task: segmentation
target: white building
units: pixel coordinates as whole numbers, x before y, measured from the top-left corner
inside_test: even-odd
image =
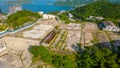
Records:
[[[22,7],[18,5],[14,6],[10,6],[9,9],[9,13],[16,13],[17,11],[21,11],[22,9]]]
[[[41,11],[37,13],[40,15],[43,15],[44,13],[45,12]]]
[[[120,31],[120,28],[116,26],[113,22],[109,21],[105,21],[101,24],[103,29],[103,30],[107,31],[111,31],[118,32]]]
[[[68,14],[69,18],[72,18],[74,16],[70,13]]]
[[[43,14],[43,18],[46,19],[55,19],[56,17],[56,16],[49,14]]]

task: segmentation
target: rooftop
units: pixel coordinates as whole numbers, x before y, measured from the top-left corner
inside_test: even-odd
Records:
[[[113,22],[109,21],[105,21],[102,23],[106,26],[115,26],[115,24]]]

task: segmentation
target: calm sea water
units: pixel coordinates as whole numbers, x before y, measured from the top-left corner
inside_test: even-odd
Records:
[[[32,0],[33,2],[29,4],[23,4],[22,7],[24,9],[36,12],[40,11],[44,11],[46,13],[53,11],[66,10],[70,10],[73,8],[69,7],[61,6],[57,6],[53,5],[53,2],[57,1],[55,0]],[[2,11],[6,13],[8,12],[8,8],[9,6],[5,4],[4,5],[1,1],[0,6],[1,9],[2,7]]]

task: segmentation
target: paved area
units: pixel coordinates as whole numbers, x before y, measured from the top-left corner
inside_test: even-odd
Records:
[[[110,39],[113,46],[113,48],[114,46],[117,51],[117,47],[120,46],[120,34],[111,32],[107,32],[107,34],[108,34]]]
[[[120,40],[120,34],[112,32],[107,32],[107,33],[109,36],[111,40]]]
[[[72,31],[72,30],[68,32],[67,41],[67,42],[66,46],[67,44],[66,49],[68,49],[73,50],[73,46],[76,46],[78,42],[79,44],[81,35],[80,31]],[[74,39],[74,40],[73,41],[73,39]]]
[[[51,25],[55,26],[59,24],[60,22],[55,19],[41,19],[36,23],[42,23],[44,25]]]
[[[39,44],[40,40],[41,41],[40,37],[42,38],[46,37],[43,35],[47,35],[55,26],[59,24],[59,22],[54,19],[47,19],[49,20],[43,19],[41,19],[37,21],[37,25],[29,29],[15,33],[20,35],[21,36],[15,35],[15,34],[1,38],[0,39],[0,43],[5,43],[7,46],[7,48],[3,51],[0,53],[0,68],[30,68],[29,66],[31,65],[32,61],[32,56],[29,52],[28,50],[30,46],[40,45]],[[51,47],[57,51],[67,49],[65,50],[75,51],[79,50],[77,43],[81,43],[83,47],[84,46],[92,46],[94,43],[94,41],[99,44],[103,47],[106,47],[111,48],[111,42],[110,44],[111,39],[113,41],[112,44],[116,46],[120,46],[120,35],[116,33],[110,32],[108,32],[100,31],[95,23],[87,22],[86,23],[78,24],[73,23],[67,24],[62,24],[60,27],[61,31],[59,35],[55,40],[55,41]],[[67,34],[65,34],[65,37],[61,38],[61,37],[65,31],[66,30],[67,30]],[[55,46],[59,43],[57,42],[60,42],[60,46]],[[58,49],[56,48],[59,47]],[[67,51],[66,53],[68,53]]]
[[[70,23],[70,24],[64,26],[64,28],[68,29],[69,30],[80,30],[80,28],[81,24]]]
[[[37,39],[43,39],[48,33],[54,29],[54,26],[50,25],[43,25],[39,24],[41,25],[34,26],[32,30],[30,30],[23,32],[23,36],[26,38]]]
[[[0,61],[0,68],[11,68],[13,67],[9,64],[8,64],[5,62]]]
[[[97,30],[98,30],[98,28],[97,24],[90,22],[86,22],[84,28],[86,30],[91,30],[93,32]]]
[[[68,31],[68,32],[66,44],[66,48],[64,49],[68,49],[72,51],[77,51],[78,50],[77,43],[81,42],[80,41],[81,33],[81,26],[83,25],[78,24],[74,24],[73,23],[66,25],[65,29],[66,28]]]
[[[1,67],[0,68],[20,68],[24,67],[20,58],[19,57],[19,56],[11,54],[7,54],[1,57],[0,58],[0,66],[3,66]]]
[[[34,33],[34,37],[31,38],[34,38],[43,37],[43,35],[48,34],[43,31],[45,31],[49,33],[49,31],[53,29],[55,25],[56,27],[56,25],[60,23],[54,19],[44,20],[45,19],[40,20],[42,19],[38,20],[36,25],[28,29],[23,30],[14,34],[10,35],[0,38],[0,43],[6,44],[7,46],[7,48],[3,51],[0,53],[0,68],[30,68],[29,66],[31,65],[32,61],[32,55],[30,54],[28,50],[30,46],[34,46],[39,45],[40,40],[32,39],[28,38],[29,35],[29,37],[33,36]],[[25,32],[28,31],[32,32],[32,34],[28,32],[29,33]],[[22,36],[24,35],[25,37]],[[32,30],[33,29],[35,30]]]
[[[85,40],[84,42],[86,43],[83,45],[87,46],[91,46],[95,43],[91,42],[94,41],[93,36],[91,31],[87,30],[86,30],[84,35],[85,37],[84,41]]]
[[[93,32],[97,31],[98,29],[97,25],[95,23],[85,22],[87,23],[83,24],[82,28],[81,32],[82,30],[81,43],[83,46],[91,46],[95,43],[91,42],[94,41],[93,34]]]
[[[39,45],[39,41],[27,39],[20,38],[14,37],[4,37],[0,39],[0,40],[1,43],[5,43],[6,44],[8,49],[18,52],[18,53],[23,51],[27,49],[29,49],[27,48],[31,45]]]
[[[100,31],[96,33],[95,34],[95,38],[99,39],[98,40],[98,45],[99,43],[102,47],[106,47],[111,48],[111,44],[109,38],[105,32],[101,31]]]
[[[20,38],[10,37],[4,37],[0,39],[1,44],[2,43],[5,43],[7,45],[7,49],[4,51],[1,52],[5,54],[2,54],[0,53],[1,54],[0,61],[4,63],[4,62],[8,64],[9,66],[8,62],[9,64],[11,62],[10,66],[12,66],[12,68],[26,68],[30,66],[32,62],[32,56],[29,52],[28,50],[30,46],[31,45],[36,46],[34,45],[39,45],[39,41],[32,40]],[[10,62],[8,58],[8,56],[10,58]],[[22,65],[21,63],[22,60]]]

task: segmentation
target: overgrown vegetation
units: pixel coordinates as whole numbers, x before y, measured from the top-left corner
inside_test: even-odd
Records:
[[[56,45],[57,48],[61,48],[62,50],[62,47],[64,44],[65,43],[68,32],[66,29],[63,33],[63,35],[62,33],[60,39]]]
[[[34,22],[38,19],[42,17],[37,13],[32,12],[30,11],[24,10],[22,11],[18,11],[17,13],[13,14],[10,15],[7,20],[7,24],[13,28],[13,29],[17,29],[23,26],[25,26],[32,23],[33,22]]]
[[[120,7],[120,4],[114,4],[106,0],[99,0],[94,2],[90,4],[88,4],[86,5],[75,9],[70,11],[65,12],[61,14],[58,14],[58,16],[60,19],[65,21],[65,23],[69,24],[67,23],[71,23],[70,22],[68,15],[70,13],[74,14],[73,15],[73,17],[76,21],[77,19],[86,21],[86,18],[89,18],[91,16],[96,16],[97,18],[97,16],[105,18],[104,20],[108,20],[112,21],[117,25],[119,26],[119,23],[120,21],[118,21],[120,18],[120,9],[119,11]],[[93,22],[95,22],[98,23],[102,21],[98,20],[91,20]]]
[[[2,31],[6,29],[7,27],[7,25],[6,24],[2,24],[1,26],[0,24],[0,31]]]
[[[56,68],[77,68],[77,62],[75,62],[76,60],[75,59],[75,55],[68,55],[70,54],[67,55],[63,54],[53,53],[49,51],[48,50],[48,49],[42,46],[33,46],[30,50],[30,51],[33,55],[33,61],[38,61],[42,60],[43,62],[47,63]]]
[[[68,17],[68,13],[64,13],[62,14],[58,14],[59,19],[63,21],[67,24],[71,23],[70,22],[69,18]]]
[[[53,53],[46,48],[42,46],[33,46],[30,50],[30,51],[33,55],[33,60],[38,61],[42,60],[44,62],[54,66],[56,68],[97,68],[95,67],[102,68],[119,68],[120,66],[120,49],[115,53],[114,51],[110,50],[107,48],[99,48],[95,46],[87,47],[84,48],[84,50],[81,48],[79,53],[77,55],[75,54],[67,54],[55,53],[55,52]]]
[[[71,12],[74,16],[76,18],[83,18],[84,20],[90,16],[101,16],[108,20],[110,20],[116,23],[117,25],[117,20],[120,19],[120,12],[119,8],[120,10],[120,5],[118,4],[114,4],[108,1],[104,0],[101,0],[97,1],[93,3],[80,7],[75,9],[76,10],[71,11]]]
[[[78,57],[78,63],[79,65],[77,66],[84,68],[97,68],[95,67],[100,68],[119,68],[120,66],[120,57],[119,53],[120,49],[119,51],[115,53],[111,50],[110,50],[107,48],[99,48],[95,46],[91,46],[93,47],[85,47],[85,49],[80,55],[80,57]]]

